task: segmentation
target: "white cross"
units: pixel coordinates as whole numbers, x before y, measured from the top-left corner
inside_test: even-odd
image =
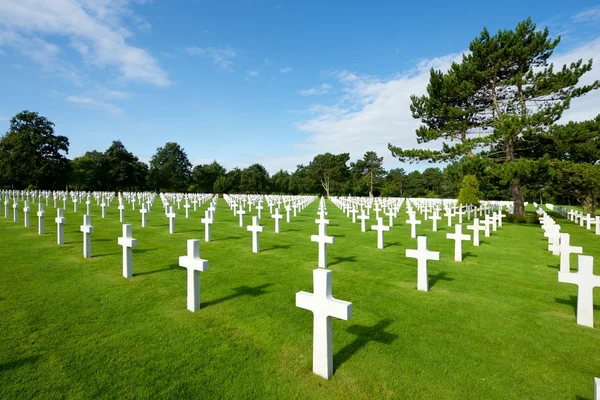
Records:
[[[147,223],[147,215],[148,211],[147,206],[145,202],[144,203],[143,201],[142,206],[139,212],[141,213],[142,217],[142,227],[146,227]]]
[[[264,231],[264,227],[259,225],[258,222],[258,217],[253,215],[252,220],[252,225],[248,226],[247,230],[252,232],[252,250],[254,253],[258,253],[260,251],[260,247],[259,234],[260,233]]]
[[[446,236],[447,239],[455,240],[454,260],[458,262],[462,262],[462,241],[471,241],[471,236],[462,233],[462,224],[455,224],[455,233],[447,233]]]
[[[352,222],[355,223],[356,223],[356,217],[357,217],[356,215],[358,211],[357,209],[353,207],[353,208],[349,210],[349,213],[352,214]]]
[[[478,247],[480,243],[479,238],[479,232],[485,230],[485,226],[479,225],[479,218],[474,218],[473,223],[473,225],[468,225],[466,229],[474,231],[473,232],[473,245]]]
[[[311,235],[311,242],[318,242],[318,267],[323,268],[327,268],[327,263],[326,244],[334,244],[334,237],[327,236],[326,231],[326,226],[324,223],[319,225],[319,235]]]
[[[119,198],[119,203],[120,203],[118,207],[119,211],[120,218],[120,222],[123,223],[124,221],[124,216],[125,206],[124,206],[122,198]]]
[[[38,234],[43,236],[44,232],[44,218],[45,214],[44,209],[44,204],[40,203],[38,203],[38,210],[37,214],[38,220]]]
[[[176,214],[175,214],[172,206],[169,206],[169,213],[167,213],[167,217],[169,218],[169,233],[172,234],[174,233],[175,227],[175,222]]]
[[[570,283],[578,285],[577,314],[577,324],[590,327],[594,326],[593,307],[593,291],[594,287],[600,287],[600,276],[594,275],[593,270],[594,259],[592,256],[578,255],[578,272],[559,272],[558,277],[559,282],[566,283]]]
[[[558,225],[553,225],[550,230],[550,232],[548,238],[549,241],[548,250],[552,252],[552,254],[557,256],[560,255],[560,226]]]
[[[123,224],[122,228],[123,236],[118,238],[118,244],[123,247],[123,261],[122,265],[123,271],[123,277],[128,278],[132,278],[132,248],[137,246],[137,240],[132,237],[132,224]]]
[[[389,210],[386,214],[389,218],[389,227],[393,227],[393,219],[396,215],[396,213],[392,210],[391,206]]]
[[[189,210],[191,206],[188,202],[186,198],[186,202],[184,206],[185,210],[186,219],[190,218],[189,217]]]
[[[411,213],[409,216],[409,220],[406,221],[406,223],[411,225],[411,238],[416,238],[416,225],[421,224],[421,221],[416,219],[414,213]]]
[[[285,206],[286,214],[286,222],[289,223],[290,223],[290,213],[291,207],[288,205]]]
[[[29,228],[30,224],[30,213],[29,200],[25,200],[23,209],[24,215],[24,226],[25,228]]]
[[[273,214],[272,213],[271,218],[275,219],[275,233],[280,233],[280,221],[283,217],[283,215],[281,215],[279,211],[279,207],[277,207],[276,210],[275,214]]]
[[[434,211],[433,216],[432,214],[429,218],[431,221],[432,219],[433,225],[432,227],[434,232],[437,232],[437,221],[442,219],[439,215],[437,211]]]
[[[86,200],[86,208],[87,214],[91,214],[91,203],[89,195]]]
[[[13,222],[18,222],[18,203],[16,199],[13,202],[12,209],[13,207]]]
[[[57,208],[57,218],[55,218],[55,221],[57,225],[57,244],[61,246],[64,242],[64,225],[66,221],[64,217],[64,210],[59,208],[58,210]]]
[[[388,226],[383,225],[383,218],[377,218],[378,224],[379,225],[375,225],[371,226],[371,230],[373,230],[377,231],[377,248],[379,249],[383,249],[384,247],[384,232],[390,230],[390,227]]]
[[[593,385],[595,386],[594,391],[594,400],[600,400],[600,378],[595,377],[594,380],[595,384]]]
[[[187,269],[187,310],[194,312],[200,308],[200,271],[204,272],[208,270],[208,261],[200,258],[200,251],[199,240],[193,239],[187,240],[187,256],[179,256],[179,266]]]
[[[262,210],[265,208],[262,206],[262,202],[260,202],[256,207],[257,212],[258,214],[258,218],[261,219],[262,217]]]
[[[440,257],[440,253],[427,250],[427,236],[420,236],[417,238],[418,242],[418,246],[416,250],[412,249],[407,249],[405,254],[407,258],[414,258],[418,260],[418,276],[417,289],[423,291],[428,292],[429,288],[428,281],[428,271],[427,260],[434,260],[439,261]]]
[[[332,317],[344,320],[351,318],[352,312],[352,303],[336,299],[332,295],[332,271],[317,269],[313,271],[313,281],[314,293],[309,293],[304,291],[296,293],[296,306],[313,312],[313,373],[326,379],[330,379],[333,374],[332,327]]]
[[[493,223],[490,216],[488,215],[487,214],[483,222],[484,226],[485,237],[490,237],[490,227]]]
[[[582,254],[583,250],[582,247],[576,246],[571,246],[569,242],[570,242],[570,235],[566,233],[562,233],[560,236],[560,243],[559,247],[560,257],[560,272],[566,273],[570,272],[570,253],[578,254]]]
[[[210,217],[210,213],[207,209],[205,212],[205,217],[201,219],[201,224],[202,222],[205,226],[204,231],[205,229],[205,242],[210,242],[211,240],[211,224],[213,223],[213,219]]]
[[[84,238],[83,239],[83,258],[91,258],[91,235],[94,231],[94,227],[91,224],[91,215],[87,214],[83,216],[83,225],[80,226],[80,230],[83,234]]]
[[[239,216],[239,226],[242,227],[244,226],[244,222],[243,217],[246,213],[246,212],[240,205],[240,209],[237,212],[237,213]]]
[[[360,221],[361,219],[361,232],[366,232],[366,220],[370,219],[369,218],[365,213],[364,209],[361,209],[361,215],[357,217]]]
[[[449,208],[447,209],[446,210],[445,215],[448,219],[448,226],[451,227],[452,225],[452,216],[453,216],[452,212]]]
[[[101,216],[103,220],[106,216],[106,204],[104,200],[102,200],[101,207]]]

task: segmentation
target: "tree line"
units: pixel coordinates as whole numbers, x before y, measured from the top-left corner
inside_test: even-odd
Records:
[[[529,18],[510,30],[502,30],[493,35],[485,29],[469,44],[469,51],[447,71],[431,70],[426,95],[411,97],[411,112],[422,124],[416,131],[418,143],[439,142],[439,150],[405,149],[389,144],[390,154],[401,162],[430,161],[444,166],[409,172],[400,167],[388,170],[383,169],[383,157],[369,150],[361,158],[352,162],[348,153],[316,155],[308,164],[298,165],[295,171],[279,171],[271,176],[261,164],[228,170],[217,162],[192,167],[183,147],[170,141],[158,149],[148,164],[142,162],[117,140],[104,152],[90,151],[69,161],[67,157],[69,138],[54,134],[54,123],[34,112],[23,111],[11,119],[9,131],[0,139],[0,187],[11,188],[62,189],[66,186],[79,190],[139,190],[228,193],[264,193],[457,198],[462,185],[467,185],[468,191],[484,198],[513,201],[515,215],[523,216],[525,201],[551,202],[561,204],[581,203],[585,212],[594,213],[600,197],[600,115],[591,121],[557,123],[574,99],[600,88],[599,80],[587,85],[580,84],[580,78],[592,69],[592,61],[579,60],[557,69],[548,61],[561,40],[550,38],[548,29],[538,30]]]

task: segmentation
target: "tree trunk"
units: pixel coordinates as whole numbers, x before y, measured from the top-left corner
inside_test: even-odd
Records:
[[[518,178],[510,179],[510,187],[511,195],[514,205],[513,211],[513,215],[518,216],[524,216],[525,212],[520,180]],[[508,136],[506,144],[506,162],[511,162],[515,160],[515,138],[512,136]]]
[[[513,215],[518,216],[524,216],[525,212],[524,207],[524,203],[521,189],[521,185],[519,179],[514,179],[510,181],[510,188],[512,199],[514,203]]]
[[[369,195],[371,199],[373,196],[373,175],[371,172],[370,177],[371,177],[370,184],[370,190]]]
[[[582,205],[584,214],[590,214],[591,217],[595,217],[595,214],[597,206],[597,201],[596,199],[593,195],[589,194],[582,197],[581,205]]]

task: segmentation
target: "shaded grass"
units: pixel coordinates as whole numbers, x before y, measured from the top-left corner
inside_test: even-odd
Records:
[[[353,318],[348,321],[333,320],[335,374],[330,382],[312,375],[312,313],[295,307],[295,292],[312,290],[312,269],[316,268],[317,246],[309,238],[316,233],[316,201],[289,224],[282,222],[280,235],[273,233],[273,221],[263,217],[265,233],[261,235],[261,254],[251,253],[251,233],[237,226],[238,220],[220,199],[210,244],[202,241],[205,204],[186,221],[183,208],[178,212],[175,235],[168,235],[168,220],[157,203],[148,217],[148,228],[141,228],[139,211],[126,211],[126,222],[131,223],[139,246],[134,249],[134,278],[127,280],[121,277],[121,247],[116,244],[121,232],[115,201],[107,211],[107,219],[101,220],[99,207],[93,206],[93,259],[82,259],[81,213],[66,212],[65,246],[56,246],[55,209],[46,207],[46,235],[39,237],[36,232],[37,218],[31,217],[31,229],[0,215],[0,398],[216,398],[462,398],[511,399],[592,397],[592,377],[600,375],[600,357],[595,356],[600,338],[598,331],[576,325],[574,314],[577,286],[557,283],[558,258],[548,253],[540,226],[506,225],[477,247],[464,243],[465,260],[461,263],[453,262],[453,242],[444,238],[451,230],[442,219],[439,233],[431,232],[431,221],[418,226],[418,234],[429,235],[429,249],[441,252],[441,262],[429,262],[430,293],[416,291],[416,260],[404,258],[406,248],[417,248],[403,211],[385,237],[385,250],[376,249],[376,231],[360,232],[360,223],[354,224],[330,203],[328,233],[337,239],[328,249],[334,297],[353,302]],[[209,260],[209,271],[201,274],[201,310],[194,314],[186,310],[186,271],[178,266],[178,257],[186,253],[186,239],[201,238],[201,256]],[[585,253],[600,259],[598,239],[573,223],[571,243],[584,246]],[[566,222],[563,230],[571,232]]]

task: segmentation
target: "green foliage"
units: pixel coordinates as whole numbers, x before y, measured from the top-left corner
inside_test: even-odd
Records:
[[[226,193],[228,189],[226,176],[219,176],[215,181],[213,188],[212,193],[217,193],[219,194]]]
[[[540,224],[539,220],[539,216],[535,213],[526,212],[523,216],[517,216],[513,214],[509,214],[505,217],[504,222],[508,223],[523,224],[538,225]]]
[[[253,164],[242,171],[240,179],[240,190],[242,193],[261,194],[265,194],[269,193],[270,179],[269,175],[264,166],[260,164]]]
[[[481,198],[481,193],[479,190],[479,183],[475,175],[465,175],[463,178],[460,192],[458,198],[458,205],[472,205],[479,206]]]
[[[24,188],[31,184],[38,189],[57,189],[66,185],[69,171],[69,163],[65,155],[68,151],[69,141],[66,136],[55,135],[53,123],[37,113],[25,110],[11,118],[9,130],[0,140],[0,182],[19,188]]]
[[[150,161],[150,166],[148,174],[148,183],[151,188],[158,191],[177,192],[186,192],[188,188],[191,174],[191,165],[186,154],[179,144],[172,142],[167,142],[164,147],[159,147],[156,153]]]
[[[379,184],[385,174],[385,170],[383,168],[383,157],[378,157],[376,152],[372,151],[369,151],[364,154],[363,159],[358,160],[356,163],[351,163],[350,168],[355,174],[356,183],[360,185],[361,180],[368,188],[368,193],[370,197],[374,197],[374,190]],[[354,193],[361,191],[360,189],[355,187]]]
[[[562,191],[571,193],[577,197],[583,208],[584,213],[588,213],[594,216],[600,199],[600,164],[578,163],[567,161],[553,163],[553,167],[558,184]]]
[[[524,210],[521,178],[532,176],[531,171],[544,167],[519,161],[532,155],[527,151],[523,151],[537,135],[542,134],[560,118],[564,110],[569,108],[571,99],[585,94],[600,87],[598,80],[588,85],[579,85],[579,79],[592,68],[592,59],[585,64],[581,59],[556,71],[548,61],[561,39],[550,39],[548,29],[538,30],[531,20],[527,19],[516,26],[515,30],[503,30],[492,36],[484,27],[480,35],[472,41],[469,47],[470,52],[464,55],[461,63],[454,63],[447,73],[432,70],[426,96],[419,97],[413,96],[411,108],[414,117],[420,119],[423,124],[416,132],[419,143],[442,140],[442,150],[405,150],[389,144],[392,154],[402,160],[412,161],[427,160],[434,161],[473,157],[476,149],[484,150],[481,155],[495,159],[504,181],[508,183],[517,215],[523,215]]]
[[[342,187],[342,182],[349,177],[349,170],[347,164],[350,158],[349,153],[344,153],[337,155],[329,153],[316,155],[307,168],[312,178],[319,182],[319,183],[325,191],[327,197],[329,197],[331,191],[337,192],[340,194]]]
[[[198,165],[193,168],[192,175],[192,185],[191,189],[193,192],[206,193],[210,193],[213,191],[216,182],[219,177],[225,177],[227,170],[216,161],[214,161],[210,164]]]

